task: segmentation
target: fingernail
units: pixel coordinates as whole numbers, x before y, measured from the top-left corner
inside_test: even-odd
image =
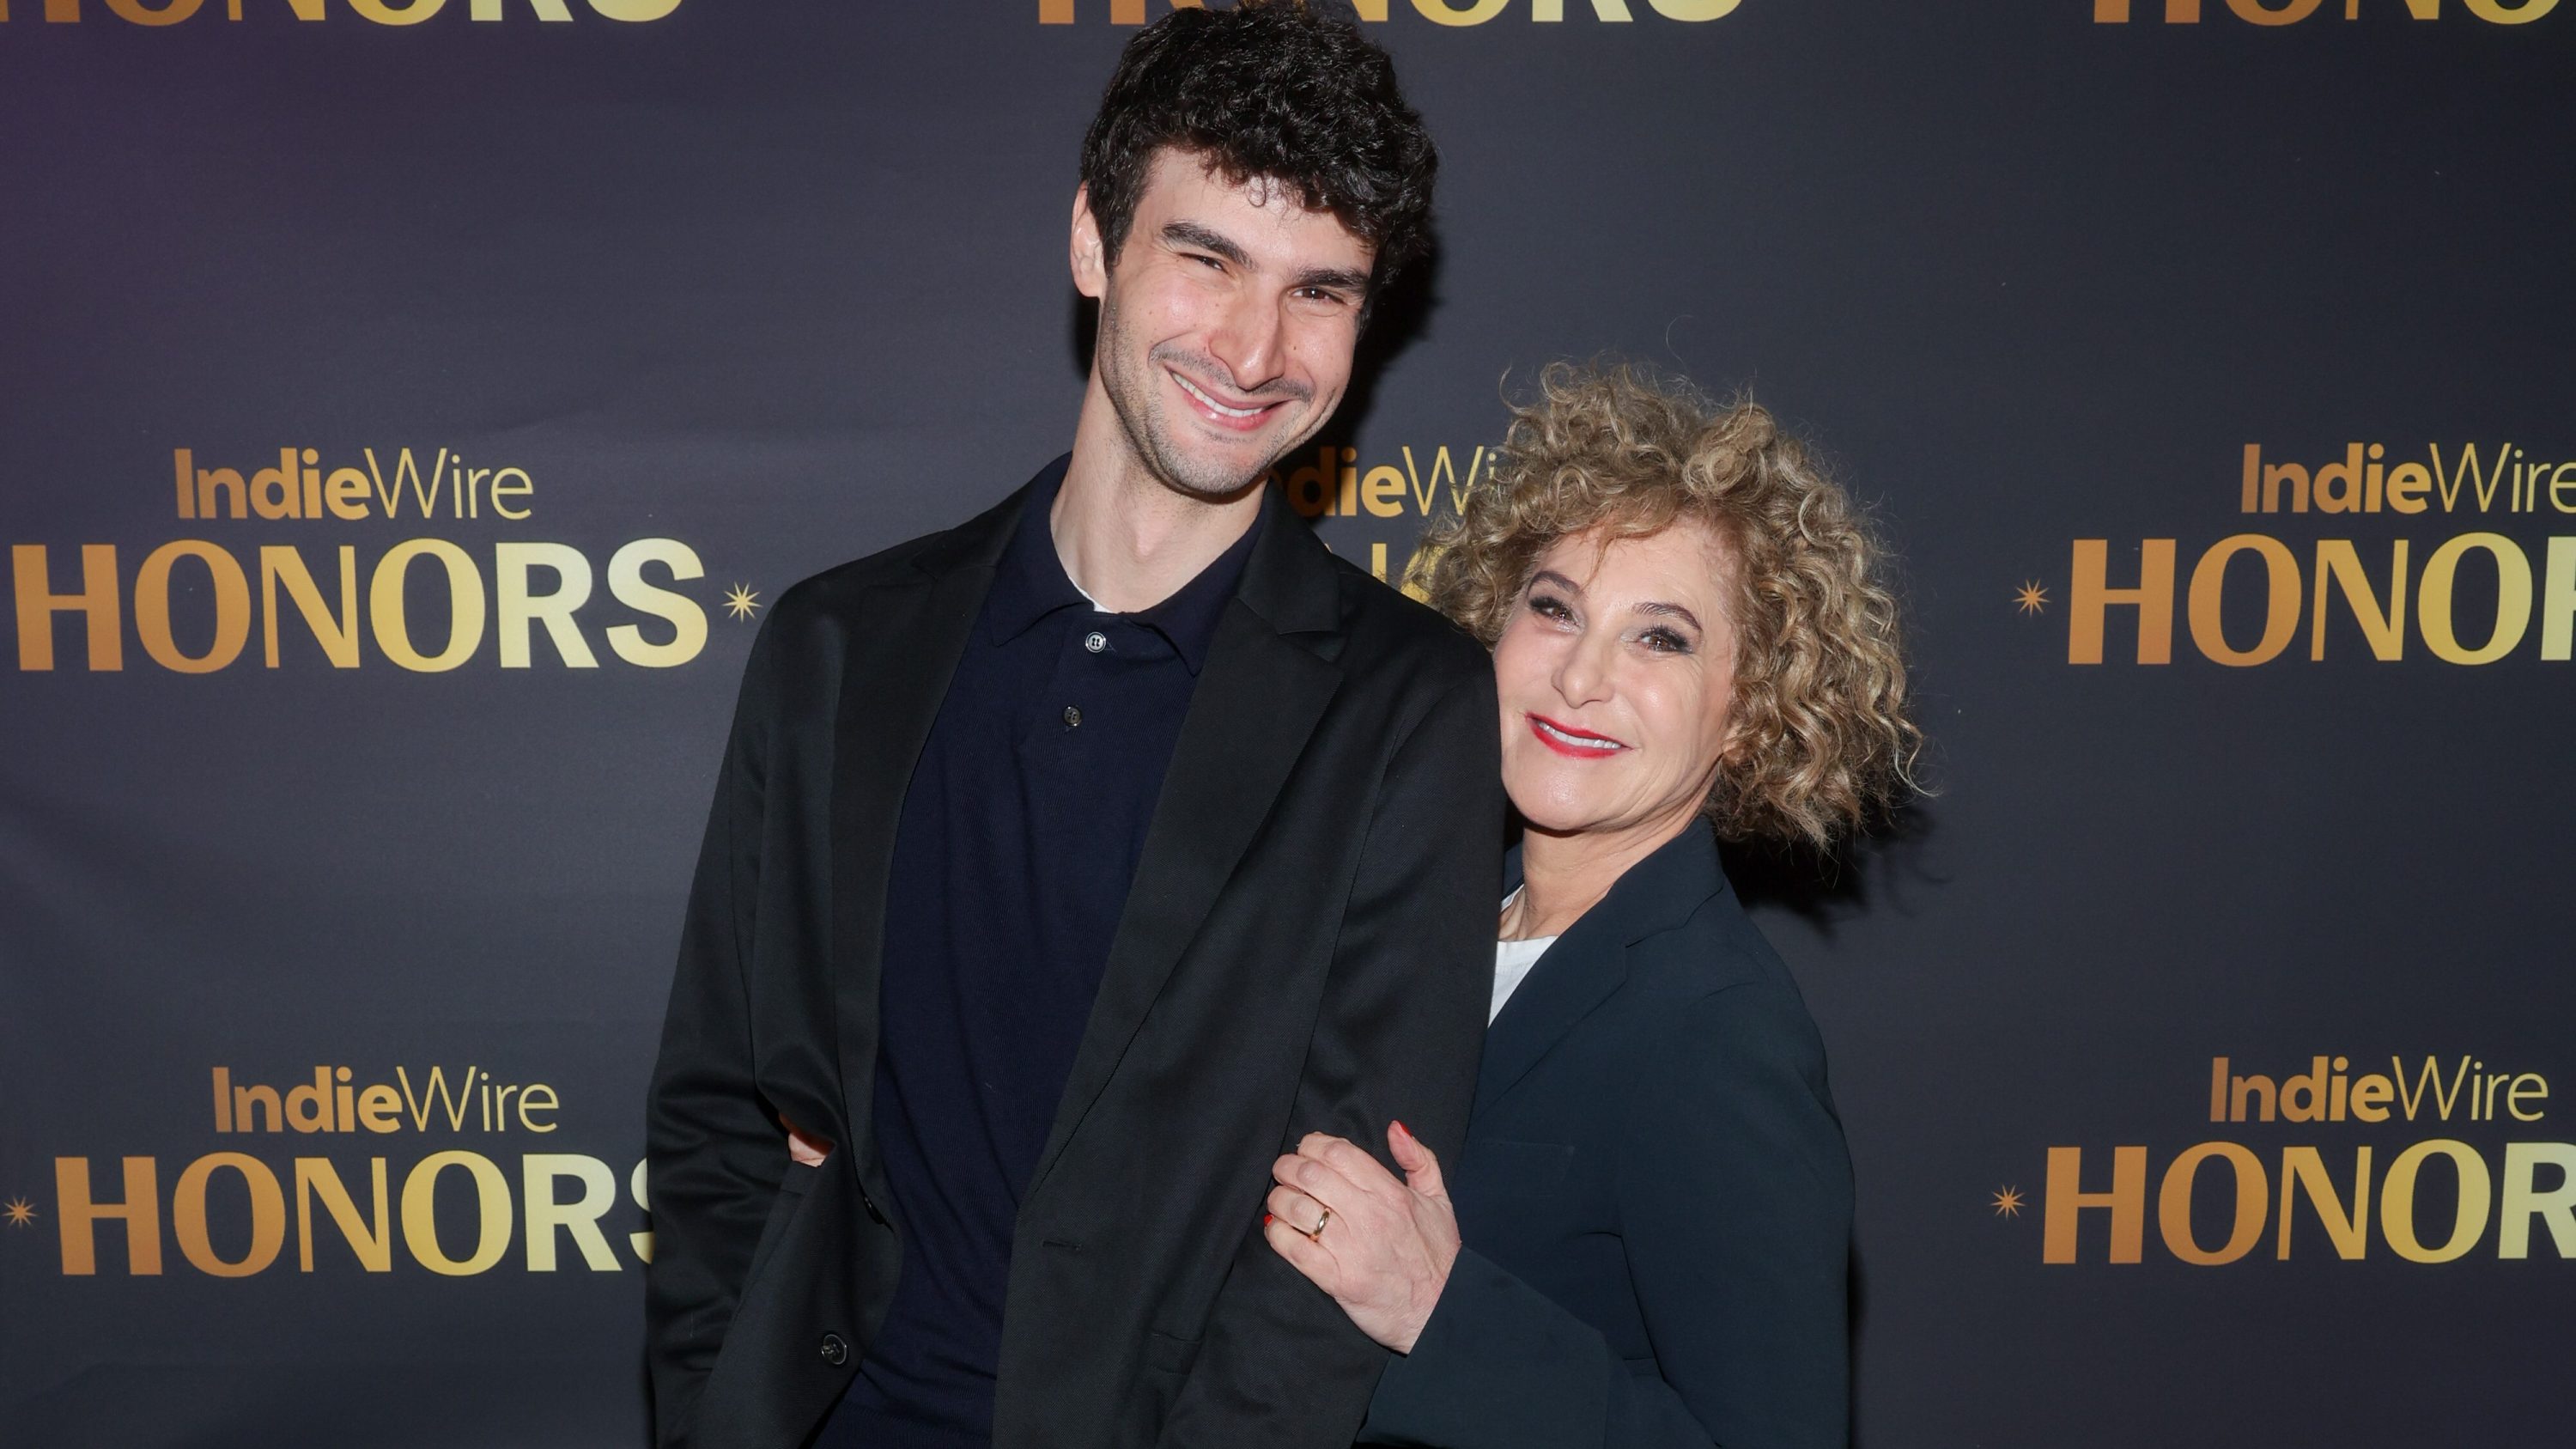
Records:
[[[1274,1219],[1274,1215],[1266,1212],[1263,1219],[1263,1225],[1266,1227],[1272,1223]]]
[[[1393,1123],[1397,1130],[1403,1133],[1406,1137],[1411,1138],[1414,1136],[1406,1125],[1400,1119],[1396,1119]]]

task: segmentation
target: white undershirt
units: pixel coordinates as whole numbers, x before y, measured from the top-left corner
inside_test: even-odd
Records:
[[[1521,940],[1498,940],[1488,1025],[1499,1015],[1508,1000],[1557,937],[1548,936]],[[1519,893],[1517,889],[1501,905],[1507,911]]]

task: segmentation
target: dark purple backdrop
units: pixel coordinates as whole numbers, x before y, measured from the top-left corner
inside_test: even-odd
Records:
[[[1328,544],[1400,571],[1422,514],[1501,432],[1501,394],[1547,358],[1615,349],[1757,396],[1818,441],[1903,546],[1937,801],[1840,869],[1737,860],[1824,1027],[1861,1184],[1857,1432],[1869,1446],[2543,1443],[2559,1432],[2575,1217],[2567,1090],[2568,629],[2576,608],[2576,459],[2565,100],[2576,14],[2486,0],[2208,0],[2172,24],[2160,0],[1958,6],[1753,0],[1705,22],[1586,0],[1445,26],[1397,0],[1374,23],[1444,147],[1441,264],[1373,346],[1389,355],[1334,429],[1353,483],[1307,479]],[[0,21],[0,538],[13,548],[0,729],[0,1206],[0,1422],[25,1445],[622,1445],[640,1442],[638,1110],[719,737],[751,628],[723,604],[976,511],[1067,443],[1081,380],[1064,246],[1075,143],[1123,35],[1111,6],[766,4],[567,7],[419,0],[401,26],[346,0],[166,4],[16,0]],[[372,474],[357,518],[180,518],[174,456],[244,476],[309,447],[318,499],[341,469],[450,455],[529,487],[462,517],[388,519]],[[559,1106],[455,1126],[394,1108],[395,1132],[218,1132],[212,1074],[286,1094],[320,1066],[365,1087],[547,1086]],[[2211,1123],[2212,1057],[2281,1085],[2321,1054],[2367,1073],[2496,1078],[2494,1113]],[[2313,473],[2357,444],[2444,470],[2425,512],[2239,512],[2246,445]],[[2175,540],[2170,664],[2138,663],[2138,607],[2109,603],[2104,664],[2070,663],[2096,587],[2135,586],[2158,538]],[[2394,541],[2409,545],[2395,659],[2376,658],[2338,585],[2314,656],[2319,541],[2349,540],[2385,610]],[[383,1272],[370,1271],[295,1163],[327,1162],[369,1238],[372,1160],[387,1162]],[[337,669],[289,590],[299,565],[334,614],[351,549],[354,667]],[[2310,1147],[2347,1213],[2362,1147],[2370,1196],[2344,1255],[2291,1162]],[[2048,1190],[2051,1148],[2081,1149],[2070,1189],[2108,1193],[2120,1146],[2147,1150],[2141,1186],[2116,1210]],[[80,1210],[125,1199],[126,1158],[151,1175],[152,1232]],[[558,592],[587,572],[590,599],[551,627],[504,595]],[[119,669],[93,669],[84,624],[113,592]],[[2485,507],[2457,475],[2463,444],[2508,467]],[[2294,631],[2259,665],[2213,662],[2257,647],[2284,587]],[[88,615],[79,595],[84,544],[115,550]],[[458,668],[407,669],[468,624]],[[2046,1262],[2051,1212],[2073,1224],[2073,1263]],[[2144,1261],[2107,1262],[2123,1214]],[[2501,615],[2511,648],[2466,664]]]

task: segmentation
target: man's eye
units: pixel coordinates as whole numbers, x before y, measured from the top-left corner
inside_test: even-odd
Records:
[[[1192,259],[1201,263],[1214,270],[1223,271],[1225,266],[1221,259],[1204,254],[1188,254]]]

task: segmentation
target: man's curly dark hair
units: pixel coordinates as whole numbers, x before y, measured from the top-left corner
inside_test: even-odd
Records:
[[[1373,248],[1371,295],[1426,251],[1437,154],[1420,117],[1399,94],[1391,58],[1349,22],[1293,0],[1247,0],[1231,9],[1177,8],[1129,41],[1083,143],[1079,172],[1113,266],[1157,151],[1173,147],[1200,157],[1229,182],[1271,180],[1307,209],[1328,212]]]

